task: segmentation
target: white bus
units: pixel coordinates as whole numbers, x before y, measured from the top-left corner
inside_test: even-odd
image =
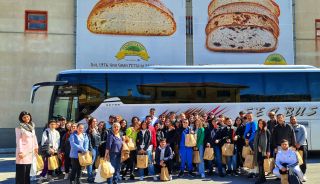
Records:
[[[320,128],[319,116],[320,100],[320,69],[310,66],[258,66],[250,65],[228,66],[156,66],[145,69],[140,69],[70,70],[60,72],[55,82],[38,83],[33,86],[31,100],[33,101],[34,93],[39,87],[54,85],[50,106],[49,118],[54,118],[60,115],[79,122],[83,120],[84,115],[91,115],[101,121],[107,121],[110,115],[120,115],[129,122],[133,116],[143,117],[148,114],[151,107],[156,108],[156,116],[170,111],[189,114],[193,112],[207,113],[212,112],[216,115],[223,114],[234,119],[241,110],[253,112],[256,120],[260,118],[268,119],[267,114],[271,111],[284,114],[288,123],[290,116],[295,115],[300,123],[306,126],[308,135],[309,150],[320,150],[320,136],[318,132]]]

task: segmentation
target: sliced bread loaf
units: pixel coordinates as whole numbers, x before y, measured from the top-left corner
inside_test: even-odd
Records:
[[[256,3],[246,2],[238,2],[236,3],[232,3],[221,6],[212,11],[209,17],[210,17],[210,19],[215,16],[227,13],[236,13],[234,12],[242,13],[246,12],[249,13],[253,13],[258,14],[269,17],[272,20],[277,24],[279,23],[279,19],[267,8],[266,7]]]
[[[254,53],[270,52],[274,51],[277,47],[277,43],[278,41],[276,36],[269,30],[263,27],[253,26],[249,26],[243,25],[245,26],[222,26],[212,30],[208,33],[206,41],[206,47],[210,50],[220,52],[256,52]]]
[[[173,13],[167,8],[158,0],[100,0],[95,6],[91,12],[88,18],[87,23],[87,27],[90,32],[100,34],[108,34],[131,35],[158,36],[165,36],[172,35],[176,30],[176,23],[173,17]]]
[[[258,6],[262,6],[266,8],[272,12],[276,17],[279,17],[280,13],[280,9],[277,3],[276,3],[272,0],[212,0],[208,7],[208,12],[209,16],[217,9],[220,7],[234,3],[237,3],[238,6],[240,2],[241,3],[254,4]]]
[[[208,23],[206,27],[206,34],[212,33],[212,30],[222,26],[226,26],[229,27],[234,26],[234,27],[239,26],[252,27],[250,26],[257,27],[263,27],[263,28],[268,30],[273,33],[275,37],[279,37],[279,28],[278,24],[274,23],[269,17],[263,15],[252,13],[229,13],[227,14],[222,14],[211,18]]]

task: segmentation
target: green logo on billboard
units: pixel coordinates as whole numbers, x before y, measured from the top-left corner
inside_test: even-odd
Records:
[[[138,56],[142,59],[146,61],[148,61],[150,57],[146,49],[141,43],[134,41],[130,41],[126,43],[120,48],[120,50],[115,57],[118,59],[116,60],[121,60],[125,58],[127,56]]]
[[[287,65],[287,63],[284,57],[280,54],[272,54],[268,56],[264,63],[266,65]]]

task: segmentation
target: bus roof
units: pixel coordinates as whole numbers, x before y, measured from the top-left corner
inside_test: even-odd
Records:
[[[170,72],[168,73],[176,72],[180,73],[187,72],[226,72],[258,72],[256,71],[263,72],[320,72],[320,69],[316,67],[308,65],[247,65],[209,65],[187,66],[179,66],[175,65],[169,66],[150,66],[146,68],[142,68],[138,69],[137,68],[131,69],[77,69],[61,71],[59,74],[65,74],[86,73],[149,73],[157,71],[161,73]]]

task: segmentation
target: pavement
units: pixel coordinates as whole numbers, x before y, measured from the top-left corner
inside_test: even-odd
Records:
[[[245,176],[227,176],[223,178],[217,176],[209,177],[204,179],[198,178],[189,178],[191,177],[178,178],[175,176],[173,176],[173,180],[165,183],[172,184],[188,184],[197,183],[197,184],[210,182],[220,184],[250,184],[255,182],[255,179],[250,179]],[[14,154],[0,154],[0,184],[15,184],[15,159]],[[308,161],[307,167],[308,167],[307,171],[307,175],[308,181],[304,184],[320,184],[320,176],[319,172],[320,168],[320,153],[312,154],[311,157]],[[151,177],[148,178],[143,181],[139,181],[136,176],[136,180],[132,181],[121,181],[121,183],[130,183],[141,184],[152,183],[154,182]],[[275,176],[267,176],[267,184],[279,184],[281,181],[275,181]],[[55,182],[50,183],[63,184],[69,184],[68,180],[63,180],[62,178],[58,178]],[[86,184],[86,178],[82,176],[82,182]],[[32,182],[34,184],[37,182]],[[45,184],[49,182],[44,182]]]

